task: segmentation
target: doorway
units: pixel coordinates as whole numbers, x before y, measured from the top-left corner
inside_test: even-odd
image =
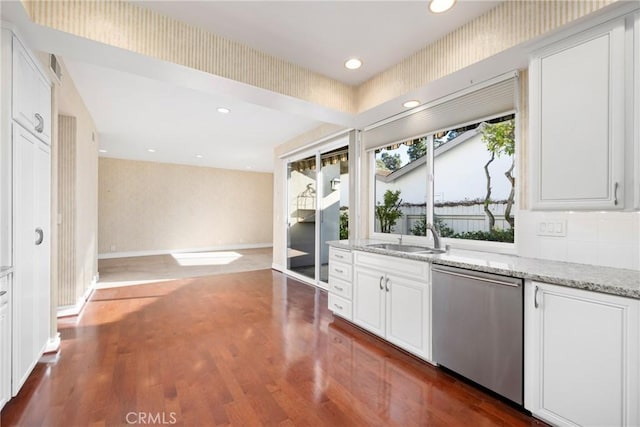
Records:
[[[287,213],[288,217],[287,238],[287,269],[293,276],[299,276],[309,282],[326,289],[328,285],[328,264],[329,246],[326,241],[346,239],[348,235],[349,181],[348,141],[344,140],[339,144],[331,147],[297,159],[290,160],[287,165]]]

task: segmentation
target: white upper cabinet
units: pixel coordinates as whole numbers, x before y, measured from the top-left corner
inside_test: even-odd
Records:
[[[51,90],[49,82],[44,78],[31,58],[18,39],[14,37],[12,42],[13,60],[13,82],[12,113],[13,119],[20,123],[23,127],[43,141],[50,145],[51,135]]]
[[[532,150],[532,204],[534,209],[620,209],[624,207],[625,99],[625,20],[617,20],[588,30],[535,52],[530,65],[530,139]]]

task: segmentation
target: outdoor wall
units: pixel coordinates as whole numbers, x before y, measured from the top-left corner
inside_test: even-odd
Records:
[[[99,158],[99,257],[113,257],[178,251],[271,246],[273,233],[273,174],[180,165],[105,158]]]

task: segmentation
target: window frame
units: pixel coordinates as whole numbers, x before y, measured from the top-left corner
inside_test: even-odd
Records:
[[[437,133],[485,121],[512,114],[514,115],[515,152],[514,157],[517,172],[520,168],[520,164],[518,154],[520,150],[520,124],[519,113],[516,108],[464,123],[433,131],[416,136],[410,139],[427,138],[427,186],[426,213],[427,223],[433,224],[435,203],[434,198],[434,186],[435,182],[434,169],[434,163],[433,136]],[[375,151],[386,146],[404,143],[407,139],[386,143],[383,146],[367,149],[365,153],[368,164],[369,175],[368,179],[369,187],[369,205],[367,209],[369,220],[369,233],[370,239],[386,241],[398,241],[400,234],[393,233],[383,233],[375,231],[376,178],[375,173]],[[517,254],[518,231],[517,227],[514,231],[514,242],[512,243],[452,238],[441,238],[441,246],[447,245],[452,248],[508,254]],[[407,234],[402,234],[402,242],[433,246],[433,241],[431,233],[427,232],[427,236],[418,236]],[[516,189],[514,204],[512,210],[516,219],[520,216],[520,192]],[[521,183],[519,171],[516,175],[516,182]]]

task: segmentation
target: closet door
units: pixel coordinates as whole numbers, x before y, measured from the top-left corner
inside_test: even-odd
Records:
[[[33,226],[35,215],[35,179],[34,172],[35,164],[36,138],[19,125],[13,123],[13,185],[14,251],[14,278],[12,308],[13,313],[12,360],[12,392],[15,396],[31,371],[38,357],[36,346],[37,337],[33,334],[36,329],[36,304],[37,286],[34,267],[36,233]]]
[[[44,350],[49,338],[50,315],[51,311],[50,306],[50,202],[50,148],[42,142],[38,142],[35,147],[34,154],[34,189],[35,193],[34,228],[36,235],[33,264],[35,284],[34,302],[35,306],[35,328],[33,332],[35,337],[35,350],[38,358]]]

